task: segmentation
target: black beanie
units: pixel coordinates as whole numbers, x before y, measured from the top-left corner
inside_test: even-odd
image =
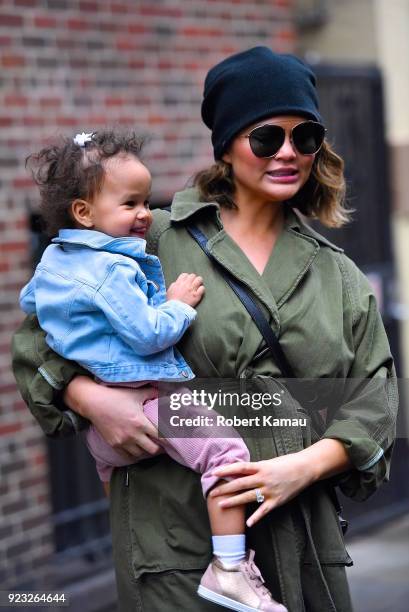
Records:
[[[246,127],[266,117],[276,115],[300,115],[313,120],[321,121],[318,106],[315,75],[303,62],[294,56],[286,54],[278,54],[266,47],[258,46],[229,57],[213,67],[208,73],[205,82],[202,109],[203,122],[212,130],[212,139],[215,160],[220,159],[236,134]]]

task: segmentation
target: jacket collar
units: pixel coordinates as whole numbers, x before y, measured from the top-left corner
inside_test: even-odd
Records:
[[[289,206],[287,210],[285,225],[286,230],[293,230],[305,236],[307,236],[315,240],[319,245],[323,245],[329,247],[333,250],[339,252],[344,252],[344,249],[336,245],[323,236],[308,225],[303,221],[299,212]]]
[[[280,331],[280,322],[279,309],[291,296],[311,266],[323,245],[339,252],[343,251],[304,223],[299,213],[287,205],[284,226],[262,275],[256,274],[254,268],[235,243],[224,231],[219,214],[220,206],[215,202],[199,202],[197,190],[193,188],[176,194],[172,206],[171,220],[175,223],[185,224],[189,221],[197,225],[208,238],[207,246],[213,257],[234,276],[246,285],[269,311],[277,333]],[[196,215],[207,208],[207,215]]]
[[[104,233],[93,230],[73,229],[61,229],[57,237],[52,240],[53,243],[70,246],[85,246],[92,249],[127,255],[136,258],[146,258],[150,257],[145,253],[146,242],[143,238],[129,237],[123,237],[115,238]]]
[[[171,208],[171,222],[179,222],[186,221],[196,215],[200,211],[207,209],[213,209],[208,211],[218,214],[221,206],[215,202],[203,202],[199,201],[198,193],[196,188],[188,188],[181,192],[177,192],[174,197]]]
[[[191,219],[201,211],[205,209],[214,214],[221,226],[219,212],[221,206],[216,202],[201,202],[196,188],[188,188],[181,192],[176,193],[173,200],[171,210],[171,222],[184,222]],[[320,245],[326,246],[338,252],[343,252],[343,249],[334,244],[303,222],[299,213],[289,206],[287,206],[284,229],[292,230],[309,237],[316,241]]]

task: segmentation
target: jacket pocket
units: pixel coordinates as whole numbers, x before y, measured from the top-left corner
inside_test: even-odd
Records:
[[[180,465],[164,454],[128,467],[129,478],[125,493],[128,497],[127,510],[128,514],[127,519],[131,536],[130,547],[131,561],[134,577],[138,578],[145,573],[154,573],[175,570],[185,570],[204,569],[209,562],[211,555],[210,543],[211,537],[206,507],[200,485],[200,476]]]
[[[354,564],[346,549],[343,534],[340,525],[336,509],[325,485],[324,481],[313,486],[300,497],[300,504],[304,503],[304,507],[308,507],[308,516],[311,538],[308,537],[308,528],[305,532],[305,545],[303,559],[303,564],[307,565],[316,564],[318,558],[321,565],[349,566]]]

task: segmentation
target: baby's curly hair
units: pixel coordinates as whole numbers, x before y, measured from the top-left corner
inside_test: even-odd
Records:
[[[85,142],[84,146],[75,143],[73,138],[61,137],[60,141],[29,156],[26,160],[26,165],[30,170],[34,180],[39,187],[41,196],[40,211],[45,224],[46,233],[51,237],[57,235],[61,228],[74,228],[75,224],[70,212],[72,202],[77,199],[92,200],[102,186],[105,172],[104,161],[119,154],[131,155],[139,158],[144,142],[143,137],[139,136],[134,132],[117,132],[113,130],[104,130],[92,133],[91,139]]]

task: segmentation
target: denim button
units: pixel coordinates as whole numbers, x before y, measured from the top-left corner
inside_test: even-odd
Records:
[[[189,374],[187,370],[182,370],[181,374],[182,374],[183,377],[188,378],[189,376]]]

